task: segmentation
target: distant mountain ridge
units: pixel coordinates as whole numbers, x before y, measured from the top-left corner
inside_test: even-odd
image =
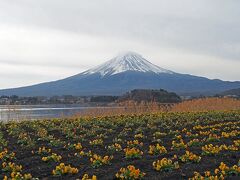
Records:
[[[99,95],[121,95],[134,89],[164,89],[168,91],[174,92],[180,95],[213,95],[230,89],[239,88],[240,86],[240,81],[233,82],[217,80],[211,80],[207,78],[184,74],[177,73],[157,66],[151,63],[138,54],[129,51],[128,53],[120,55],[101,65],[81,73],[61,80],[34,85],[25,87],[1,90],[0,91],[0,95],[36,96],[72,95],[76,96]]]
[[[236,88],[238,89],[232,89],[222,92],[221,95],[226,95],[239,96],[240,98],[240,88]]]

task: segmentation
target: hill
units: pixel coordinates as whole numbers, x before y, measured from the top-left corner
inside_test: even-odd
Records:
[[[127,93],[121,97],[120,97],[119,101],[131,101],[142,102],[142,101],[146,102],[150,102],[167,103],[176,103],[181,101],[181,99],[177,94],[168,92],[162,89],[158,90],[149,90],[141,89],[137,89]]]
[[[222,92],[221,95],[224,95],[229,96],[227,95],[231,96],[235,96],[240,97],[240,88],[236,88],[238,89],[233,89]]]

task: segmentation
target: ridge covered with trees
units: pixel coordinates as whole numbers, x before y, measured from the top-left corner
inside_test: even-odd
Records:
[[[176,103],[181,102],[181,99],[176,93],[170,92],[167,91],[162,89],[158,90],[139,89],[136,89],[132,91],[127,93],[118,99],[121,101],[134,101],[139,102],[143,101],[148,102],[169,103]]]

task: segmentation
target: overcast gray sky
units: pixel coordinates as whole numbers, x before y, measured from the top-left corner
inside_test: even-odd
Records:
[[[27,85],[59,79],[82,72],[106,61],[124,51],[134,51],[140,54],[153,63],[161,67],[180,73],[187,73],[212,78],[217,78],[225,80],[240,80],[240,0],[235,0],[0,0],[0,89]]]

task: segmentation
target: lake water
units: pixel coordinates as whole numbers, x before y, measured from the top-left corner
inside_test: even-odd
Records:
[[[10,106],[0,105],[0,121],[16,120],[29,119],[34,119],[53,118],[57,118],[66,116],[70,116],[78,113],[84,110],[91,108],[97,108],[95,107],[83,107],[79,105],[27,105],[21,106],[23,105],[17,106]]]

